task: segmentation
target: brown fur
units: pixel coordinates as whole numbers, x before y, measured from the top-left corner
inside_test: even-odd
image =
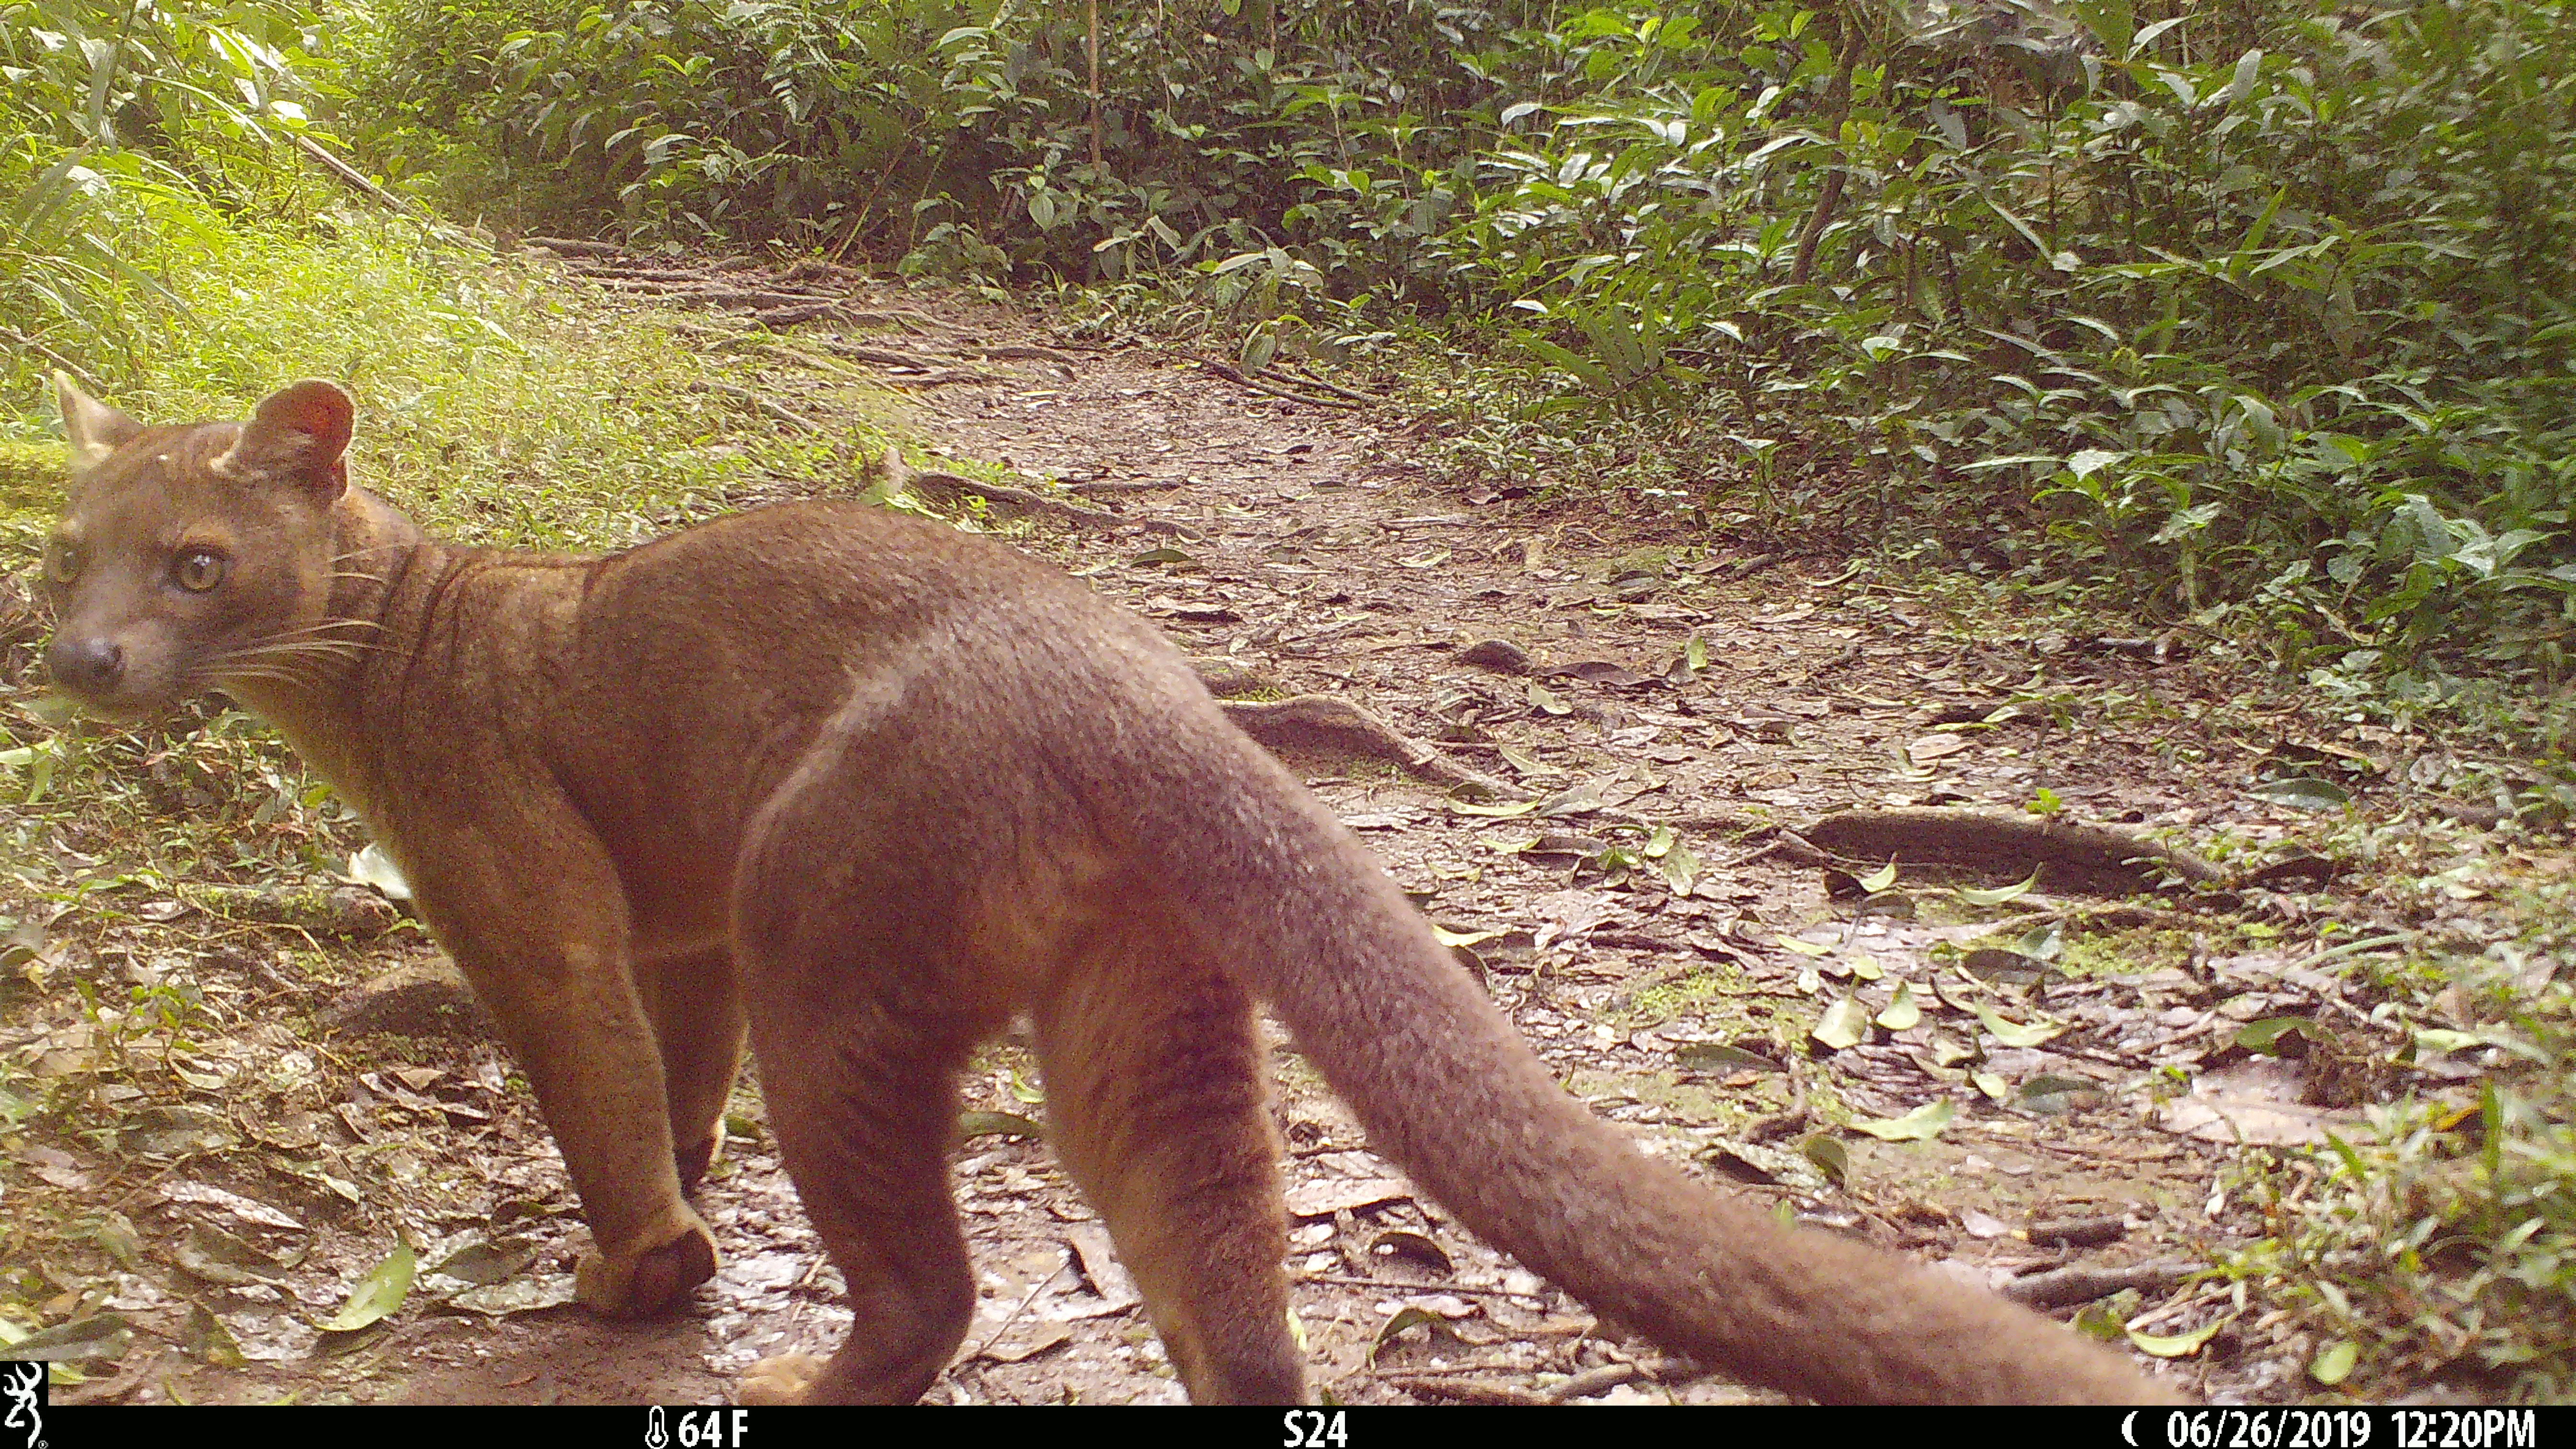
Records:
[[[1278,764],[1229,725],[1179,656],[1145,624],[1011,550],[875,508],[810,502],[741,515],[608,558],[541,558],[444,546],[341,475],[350,406],[336,388],[307,382],[268,398],[252,423],[149,429],[80,395],[60,382],[76,475],[58,546],[57,675],[98,708],[133,714],[218,685],[270,719],[362,811],[526,1066],[596,1235],[579,1293],[612,1315],[660,1310],[714,1271],[714,1248],[681,1188],[707,1162],[746,1039],[761,1058],[774,1131],[810,1216],[849,1283],[858,1328],[830,1361],[765,1363],[747,1389],[827,1400],[911,1400],[959,1346],[974,1290],[946,1179],[956,1073],[972,1046],[1027,1009],[1048,1088],[1052,1142],[1112,1232],[1195,1399],[1295,1401],[1305,1384],[1287,1329],[1283,1220],[1254,1010],[1269,1001],[1386,1152],[1484,1238],[1666,1346],[1815,1398],[1906,1401],[2149,1400],[2165,1393],[2122,1358],[2021,1310],[1844,1239],[1792,1230],[1647,1158],[1565,1095],[1355,839]]]

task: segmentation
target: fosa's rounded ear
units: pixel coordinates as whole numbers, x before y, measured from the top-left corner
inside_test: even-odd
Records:
[[[75,473],[85,472],[103,462],[119,447],[143,431],[143,424],[130,416],[87,395],[67,372],[57,370],[53,375],[56,397],[71,452],[71,470]]]
[[[329,502],[347,489],[344,452],[353,432],[353,404],[345,392],[327,381],[307,380],[291,384],[263,399],[231,449],[215,461],[216,472],[236,474],[251,473],[287,477],[311,487]]]

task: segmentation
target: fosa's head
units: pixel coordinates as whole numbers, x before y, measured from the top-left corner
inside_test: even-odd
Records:
[[[290,686],[306,681],[316,665],[352,647],[326,619],[334,567],[332,507],[348,489],[343,454],[351,434],[352,404],[340,389],[323,381],[296,382],[263,400],[250,421],[152,427],[86,395],[68,376],[57,372],[54,382],[71,451],[68,505],[47,546],[44,574],[60,621],[45,656],[56,686],[91,710],[117,718],[146,718],[209,688],[230,684]]]

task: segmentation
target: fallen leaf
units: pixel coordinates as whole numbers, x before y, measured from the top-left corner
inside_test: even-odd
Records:
[[[2043,1021],[2025,1025],[2013,1023],[1999,1015],[1993,1008],[1979,1003],[1973,1010],[1988,1032],[2008,1046],[2025,1048],[2039,1046],[2070,1029],[2064,1024]]]
[[[373,1325],[399,1307],[410,1289],[416,1270],[416,1256],[409,1243],[398,1243],[397,1248],[367,1273],[352,1290],[340,1313],[314,1326],[327,1333],[349,1333]]]
[[[1086,1316],[1098,1316],[1107,1311],[1120,1311],[1141,1302],[1141,1293],[1131,1275],[1117,1256],[1114,1244],[1105,1226],[1097,1221],[1071,1224],[1065,1235],[1083,1277],[1102,1301],[1104,1308]]]
[[[1926,1105],[1900,1118],[1853,1121],[1850,1125],[1853,1129],[1885,1141],[1920,1141],[1937,1137],[1956,1116],[1956,1104],[1944,1099]]]
[[[285,1274],[287,1265],[250,1242],[210,1224],[193,1223],[173,1251],[174,1262],[189,1273],[208,1282],[233,1287],[277,1280]]]
[[[2280,1040],[2284,1035],[2296,1035],[2310,1042],[2324,1042],[2331,1038],[2314,1019],[2303,1017],[2280,1017],[2251,1022],[2240,1029],[2233,1038],[2234,1044],[2248,1050],[2271,1055],[2287,1055],[2282,1051]]]
[[[444,1306],[494,1317],[507,1316],[568,1306],[576,1300],[576,1285],[572,1274],[555,1274],[514,1280],[460,1291],[443,1300]]]
[[[1371,1363],[1405,1331],[1416,1326],[1424,1326],[1434,1338],[1445,1336],[1454,1338],[1455,1332],[1441,1316],[1420,1305],[1407,1305],[1394,1314],[1376,1335],[1368,1354]]]
[[[1878,1014],[1875,1019],[1877,1025],[1888,1030],[1901,1032],[1912,1028],[1921,1021],[1921,1012],[1909,983],[1899,981],[1889,1006]]]
[[[401,870],[379,844],[371,842],[350,858],[346,877],[355,883],[372,887],[387,898],[398,901],[412,900],[412,892]]]
[[[246,1367],[248,1362],[226,1323],[202,1304],[191,1302],[187,1319],[178,1338],[179,1345],[192,1356],[216,1366],[236,1369]]]
[[[1800,1156],[1818,1170],[1837,1188],[1847,1182],[1849,1167],[1848,1149],[1839,1139],[1827,1133],[1812,1133],[1799,1144]]]
[[[1712,1042],[1696,1042],[1677,1046],[1674,1053],[1677,1064],[1699,1070],[1728,1071],[1745,1069],[1774,1072],[1785,1070],[1782,1064],[1758,1053],[1724,1043]]]
[[[2311,1107],[2299,1101],[2305,1082],[2304,1068],[2293,1058],[2254,1058],[2195,1078],[2189,1095],[2164,1102],[2158,1110],[2159,1125],[2166,1131],[2214,1143],[2244,1142],[2257,1145],[2297,1145],[2323,1142],[2330,1131],[2347,1129],[2360,1120],[2357,1111]]]
[[[1286,1195],[1288,1211],[1292,1217],[1305,1218],[1329,1216],[1342,1211],[1352,1211],[1385,1203],[1410,1200],[1412,1195],[1409,1185],[1393,1177],[1361,1179],[1320,1179],[1299,1184]]]
[[[170,1203],[189,1203],[218,1208],[254,1225],[296,1232],[309,1231],[304,1224],[280,1210],[242,1195],[205,1184],[184,1181],[167,1185],[161,1191],[162,1201]]]
[[[2126,1335],[2131,1344],[2150,1356],[2169,1359],[2195,1355],[2228,1320],[2219,1319],[2182,1335],[2157,1336],[2129,1330]]]
[[[1044,1136],[1043,1124],[1030,1117],[1013,1113],[977,1110],[970,1110],[959,1113],[958,1133],[961,1140],[984,1136],[999,1136],[1027,1140],[1041,1140]]]
[[[456,1249],[426,1271],[478,1286],[489,1286],[512,1278],[532,1263],[538,1255],[538,1246],[527,1239],[505,1237],[498,1239],[476,1239]]]
[[[1845,996],[1828,1008],[1810,1035],[1817,1042],[1835,1050],[1848,1049],[1867,1037],[1870,1024],[1870,1014],[1867,1008],[1854,997]]]
[[[1960,1220],[1963,1228],[1973,1239],[1992,1240],[2010,1236],[2013,1230],[2009,1224],[1974,1208],[1966,1208],[1961,1211]]]
[[[70,1321],[30,1333],[0,1349],[0,1361],[85,1361],[95,1359],[114,1359],[121,1356],[132,1337],[130,1326],[120,1314],[103,1313]]]
[[[2349,791],[2329,781],[2304,777],[2291,777],[2266,781],[2254,787],[2252,794],[2270,803],[2290,808],[2313,811],[2340,809],[2351,803]]]
[[[1428,1271],[1445,1276],[1455,1271],[1449,1254],[1436,1241],[1421,1233],[1393,1228],[1377,1235],[1371,1242],[1369,1252],[1373,1259],[1408,1259]]]
[[[2033,889],[2037,881],[2038,872],[2035,868],[2030,876],[2015,884],[1992,889],[1963,888],[1957,891],[1958,898],[1969,905],[1988,906],[2008,903]]]

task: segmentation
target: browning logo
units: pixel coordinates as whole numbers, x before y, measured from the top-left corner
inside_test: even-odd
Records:
[[[42,1362],[0,1363],[0,1401],[6,1401],[5,1418],[0,1418],[0,1427],[24,1437],[14,1439],[14,1445],[30,1449],[45,1449],[43,1411],[48,1401],[48,1365]],[[0,1436],[0,1445],[12,1445],[12,1439]]]

